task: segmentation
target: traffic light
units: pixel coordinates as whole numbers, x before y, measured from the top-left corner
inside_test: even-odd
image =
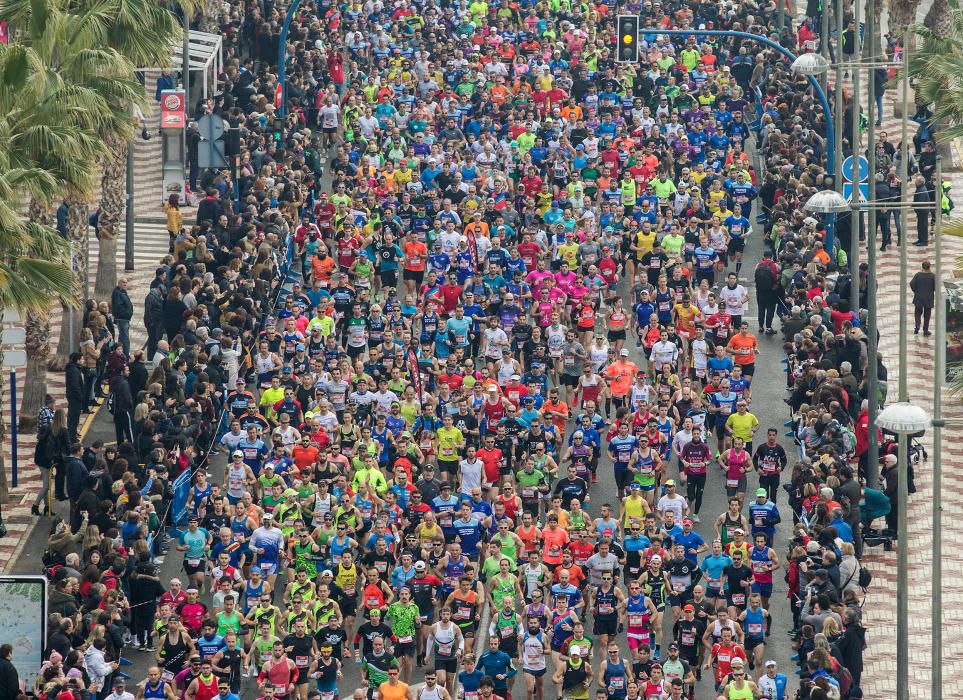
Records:
[[[620,62],[637,62],[639,59],[639,49],[638,45],[640,26],[640,21],[639,16],[633,15],[623,15],[618,17],[617,24],[618,47],[617,54],[617,60]]]

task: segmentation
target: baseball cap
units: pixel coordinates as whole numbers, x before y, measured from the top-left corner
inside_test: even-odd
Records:
[[[419,561],[415,563],[415,569],[418,570],[423,570],[427,569],[425,561]]]
[[[770,660],[765,661],[764,665],[766,668],[771,667],[776,667],[778,663],[774,660],[770,659]]]
[[[683,611],[688,612],[694,612],[695,610],[694,606],[690,604],[688,604],[683,607]]]
[[[232,454],[232,457],[239,457],[237,456],[243,457],[244,455],[243,451],[239,450],[235,450]]]
[[[651,558],[651,562],[655,562],[660,563],[662,562],[662,559],[660,555],[655,555]]]
[[[822,577],[823,578],[827,578],[828,576],[828,571],[824,568],[819,568],[814,572],[814,576]]]
[[[669,644],[668,649],[671,650],[679,650],[679,645],[675,642],[673,642]],[[689,608],[692,606],[687,606],[685,607]]]
[[[628,349],[623,348],[620,352],[620,356],[624,357],[628,357],[629,353]]]
[[[321,574],[322,578],[324,576],[333,576],[333,572],[329,569],[325,569]]]
[[[768,496],[768,491],[764,488],[761,487],[757,489],[756,494],[757,497],[764,496]]]
[[[675,481],[672,479],[670,479],[665,482],[665,486],[675,486]]]
[[[635,482],[630,485],[630,490],[641,490],[641,484]]]

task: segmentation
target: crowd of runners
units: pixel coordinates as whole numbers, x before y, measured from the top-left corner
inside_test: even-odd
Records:
[[[243,133],[238,206],[229,173],[191,169],[191,187],[200,194],[195,225],[183,227],[176,199],[168,203],[172,247],[146,298],[147,355],[105,345],[118,445],[80,444],[64,409],[44,407],[38,455],[72,514],[54,522],[47,554],[52,585],[47,659],[31,692],[55,700],[373,699],[693,699],[705,675],[722,700],[858,698],[865,641],[861,618],[863,504],[886,496],[861,486],[866,450],[865,336],[847,300],[848,273],[835,276],[836,250],[824,250],[825,225],[800,207],[822,184],[825,125],[813,95],[776,52],[737,37],[640,35],[640,62],[616,63],[615,16],[637,12],[644,28],[733,29],[775,36],[775,3],[392,2],[338,4],[302,2],[288,37],[286,116],[273,105],[283,5],[251,2],[224,6],[224,91],[197,111],[219,113]],[[786,415],[753,415],[753,379],[759,364],[780,362],[779,351],[760,355],[759,341],[782,331],[788,358]],[[192,474],[186,517],[172,540],[164,537],[177,476]],[[124,678],[121,656],[151,661],[147,678]],[[726,511],[705,512],[703,494],[726,491]],[[777,665],[770,651],[792,644],[795,665]],[[184,564],[175,578],[161,575],[161,554]],[[772,619],[789,620],[790,637],[772,635]],[[763,259],[745,254],[747,241],[763,239]],[[0,645],[2,675],[16,650]],[[796,49],[789,26],[780,39]]]

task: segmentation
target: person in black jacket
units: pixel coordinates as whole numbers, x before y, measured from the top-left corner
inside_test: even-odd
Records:
[[[863,669],[863,652],[866,646],[865,636],[866,630],[861,624],[860,612],[853,608],[847,608],[843,615],[845,630],[842,636],[836,644],[842,658],[842,663],[851,672],[854,687],[860,687],[861,676]]]
[[[127,291],[128,278],[121,278],[112,293],[110,307],[118,333],[120,342],[124,349],[124,354],[130,357],[130,340],[129,329],[134,309]]]
[[[121,444],[126,441],[133,442],[133,416],[134,402],[128,378],[130,374],[130,368],[125,365],[122,369],[120,374],[114,377],[111,383],[111,392],[113,396],[113,416],[117,443]]]
[[[163,310],[163,324],[168,342],[172,342],[175,336],[181,333],[184,323],[184,313],[188,308],[182,299],[182,293],[178,287],[173,287],[169,292]]]
[[[0,645],[0,700],[12,700],[21,694],[20,680],[17,669],[12,662],[13,654],[13,649],[12,644],[4,644]]]
[[[65,369],[66,395],[68,405],[67,420],[70,441],[77,440],[80,416],[86,405],[87,397],[85,390],[85,382],[84,371],[80,364],[81,354],[77,352],[72,352]]]
[[[164,329],[164,298],[161,286],[152,287],[145,299],[144,306],[144,323],[148,336],[146,354],[147,358],[152,358],[156,351],[158,342],[162,338]]]
[[[82,444],[76,441],[71,444],[69,455],[65,458],[66,484],[67,495],[71,503],[71,531],[76,533],[80,527],[82,519],[80,510],[77,506],[78,500],[85,487],[88,471],[82,460]]]
[[[133,358],[129,365],[129,373],[128,380],[132,396],[137,397],[141,391],[146,389],[148,378],[148,372],[144,361],[145,357],[144,351],[140,350],[134,352]]]

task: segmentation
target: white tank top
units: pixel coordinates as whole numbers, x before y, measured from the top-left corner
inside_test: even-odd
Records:
[[[530,636],[526,634],[523,644],[523,669],[533,671],[544,670],[546,667],[544,640],[540,639],[541,634]]]
[[[241,499],[246,489],[246,466],[243,462],[238,466],[233,464],[229,465],[227,480],[227,494],[233,498]]]
[[[437,646],[436,653],[436,658],[439,656],[446,658],[454,657],[457,651],[455,647],[456,640],[455,627],[454,623],[449,623],[448,628],[443,628],[441,623],[437,623],[434,628],[433,633],[434,641]]]
[[[501,359],[498,364],[497,376],[499,384],[506,385],[510,380],[512,375],[516,374],[516,369],[513,361],[509,360],[508,363]]]

